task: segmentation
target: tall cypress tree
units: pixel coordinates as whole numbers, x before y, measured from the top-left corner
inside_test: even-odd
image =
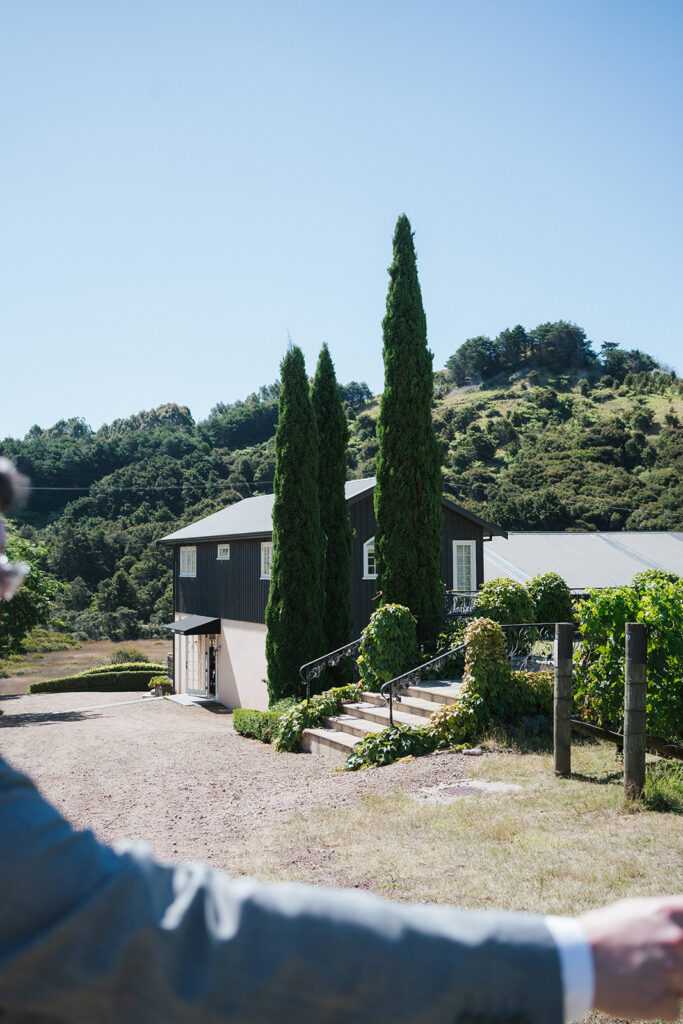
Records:
[[[288,695],[302,696],[298,669],[304,663],[324,653],[322,569],[322,550],[318,490],[317,428],[309,391],[303,354],[298,347],[291,346],[282,361],[278,424],[275,441],[276,462],[274,484],[273,529],[273,555],[269,598],[266,610],[266,652],[270,704]]]
[[[433,389],[432,355],[427,346],[426,323],[418,277],[412,231],[407,216],[400,215],[395,230],[386,313],[383,323],[385,382],[377,428],[379,447],[376,472],[375,507],[377,526],[375,545],[378,568],[378,589],[382,591],[382,603],[398,603],[408,606],[415,615],[437,615],[443,610],[440,571],[442,477],[440,449],[434,433],[431,408]],[[423,637],[432,633],[427,620],[419,631]]]
[[[318,430],[318,486],[321,526],[324,548],[324,610],[323,621],[326,651],[334,650],[349,642],[352,625],[350,606],[350,573],[352,537],[345,491],[348,426],[343,410],[333,364],[326,344],[322,345],[311,394]]]

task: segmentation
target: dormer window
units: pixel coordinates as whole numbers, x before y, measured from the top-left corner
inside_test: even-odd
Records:
[[[179,577],[196,577],[196,546],[181,546],[179,552]]]
[[[375,539],[374,536],[366,541],[363,546],[363,579],[377,579],[377,572],[375,552]]]

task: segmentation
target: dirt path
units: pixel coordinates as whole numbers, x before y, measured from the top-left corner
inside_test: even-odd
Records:
[[[232,715],[195,707],[183,707],[164,699],[141,698],[140,694],[73,693],[0,698],[0,753],[15,766],[30,773],[45,794],[77,827],[90,827],[107,843],[130,838],[146,841],[160,858],[201,860],[236,873],[249,873],[249,851],[292,818],[322,807],[331,810],[375,794],[417,790],[426,785],[450,782],[462,776],[465,760],[461,755],[446,753],[363,773],[332,772],[329,762],[318,755],[278,754],[270,747],[242,737],[232,729]],[[323,865],[317,880],[330,884],[355,884],[335,872],[333,865]],[[301,856],[321,860],[320,851],[296,851]]]

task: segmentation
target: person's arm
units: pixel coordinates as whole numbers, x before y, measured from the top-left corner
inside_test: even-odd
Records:
[[[0,762],[0,862],[3,874],[2,909],[0,913],[0,1008],[76,1022],[150,1022],[302,1022],[431,1022],[524,1020],[538,1024],[558,1024],[562,1019],[562,997],[558,956],[543,919],[525,915],[462,912],[438,906],[403,906],[365,894],[292,885],[269,886],[246,880],[231,881],[203,866],[175,867],[159,864],[139,849],[119,853],[98,843],[90,833],[76,833],[27,781]]]
[[[595,983],[594,1008],[612,1016],[643,1019],[678,1020],[683,998],[683,895],[675,897],[623,900],[605,909],[587,912],[578,919],[586,933],[594,959]]]

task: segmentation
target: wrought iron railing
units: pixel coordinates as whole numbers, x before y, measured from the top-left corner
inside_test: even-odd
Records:
[[[393,701],[401,702],[400,691],[418,683],[424,676],[438,670],[450,661],[457,653],[466,647],[464,643],[450,649],[427,662],[423,663],[415,668],[384,683],[379,692],[389,705],[389,715],[390,725],[393,725]]]
[[[478,594],[476,591],[469,592],[461,591],[446,591],[444,595],[444,615],[449,618],[468,617],[472,615]]]
[[[301,666],[299,671],[302,683],[306,688],[306,701],[310,701],[310,685],[312,680],[318,678],[326,668],[335,666],[341,661],[358,653],[361,643],[361,637],[349,643]]]
[[[555,622],[549,623],[501,624],[508,655],[512,668],[537,671],[552,666],[553,648],[555,636]]]

